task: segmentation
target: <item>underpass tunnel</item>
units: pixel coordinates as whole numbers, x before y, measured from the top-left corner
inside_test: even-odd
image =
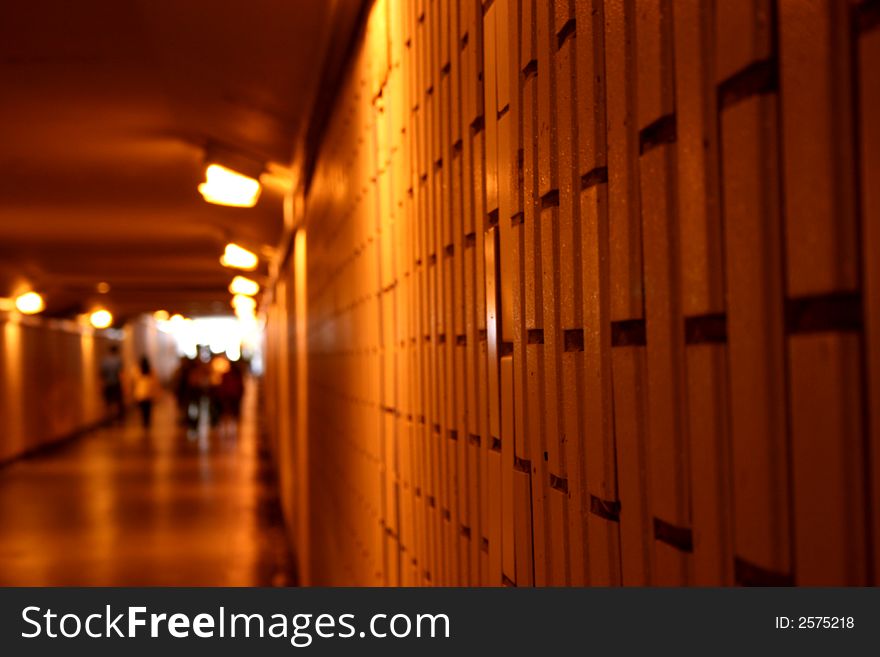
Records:
[[[710,0],[371,0],[0,2],[0,585],[632,586],[877,585],[880,572],[880,197],[880,5],[873,0]]]

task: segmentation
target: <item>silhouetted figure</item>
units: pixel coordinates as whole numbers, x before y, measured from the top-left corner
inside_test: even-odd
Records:
[[[102,358],[100,365],[100,375],[102,380],[104,400],[111,418],[115,420],[121,419],[124,411],[122,385],[122,373],[123,365],[118,345],[112,344],[109,349],[109,353]]]
[[[212,375],[209,352],[205,349],[200,349],[198,358],[194,360],[187,373],[186,393],[187,397],[187,417],[191,434],[198,430],[202,414],[203,401],[208,397],[211,387],[211,379]]]
[[[224,410],[223,401],[222,381],[225,374],[230,368],[230,361],[224,356],[212,356],[210,363],[210,373],[211,371],[210,386],[208,391],[209,407],[209,415],[210,425],[212,428],[217,427],[220,422]]]
[[[145,429],[151,427],[152,415],[152,411],[154,400],[158,391],[158,380],[153,372],[149,361],[146,357],[142,357],[139,365],[139,369],[134,382],[133,393],[134,398],[139,407],[141,414],[142,424]]]
[[[244,392],[244,377],[240,363],[230,362],[227,370],[222,373],[218,391],[221,410],[221,415],[225,417],[231,418],[237,423],[240,417],[242,400]]]
[[[198,365],[198,360],[184,356],[182,359],[175,378],[175,392],[178,406],[179,420],[181,424],[189,424],[191,421],[190,413],[193,406],[199,404],[199,395],[195,394],[193,388],[190,383],[190,376],[193,371]],[[198,413],[194,412],[197,418]]]

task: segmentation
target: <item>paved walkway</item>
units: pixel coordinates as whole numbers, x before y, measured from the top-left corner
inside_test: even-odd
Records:
[[[245,413],[240,427],[188,436],[176,423],[173,400],[167,398],[157,405],[153,428],[145,433],[133,413],[123,426],[107,428],[0,468],[0,585],[97,585],[266,586],[291,584],[290,567],[270,465],[258,445],[255,392],[252,386],[245,400]]]

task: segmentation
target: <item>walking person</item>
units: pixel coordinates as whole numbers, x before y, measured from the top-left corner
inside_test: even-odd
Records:
[[[188,382],[187,389],[189,397],[187,414],[189,426],[188,435],[193,438],[199,430],[203,414],[203,406],[209,405],[208,396],[211,385],[211,369],[207,359],[207,350],[200,349],[199,354],[188,371],[187,378]],[[204,411],[208,412],[207,407]]]
[[[154,402],[157,395],[159,387],[158,380],[152,369],[149,361],[146,357],[142,357],[139,366],[134,383],[133,392],[133,396],[139,408],[144,429],[149,429],[152,422],[152,411]]]
[[[174,379],[174,386],[178,407],[178,411],[179,423],[185,426],[189,426],[194,412],[197,417],[197,412],[192,410],[193,405],[198,403],[190,379],[192,371],[197,367],[197,363],[196,359],[183,356]]]
[[[221,410],[221,421],[234,432],[236,432],[241,413],[242,398],[244,393],[244,378],[240,362],[227,361],[229,365],[222,374],[219,389],[219,395]]]

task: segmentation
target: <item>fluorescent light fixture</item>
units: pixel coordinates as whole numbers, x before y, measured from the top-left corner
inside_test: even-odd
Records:
[[[105,329],[112,325],[113,321],[113,315],[105,309],[100,309],[91,313],[89,320],[92,326],[97,329]]]
[[[27,315],[31,315],[41,313],[45,308],[45,304],[41,295],[35,292],[28,292],[18,296],[15,300],[15,306],[20,313]]]
[[[258,258],[256,254],[234,243],[226,244],[224,253],[220,260],[221,264],[226,267],[252,271],[257,268],[258,262]]]
[[[232,300],[232,306],[237,312],[247,312],[252,314],[255,313],[256,307],[256,302],[252,297],[241,294],[236,294]]]
[[[234,295],[239,295],[254,296],[259,292],[260,288],[258,283],[250,279],[240,276],[236,276],[230,284],[229,291]]]
[[[200,184],[198,188],[205,201],[215,204],[237,207],[254,207],[260,195],[261,187],[259,181],[217,164],[210,164],[206,170],[206,182]]]

